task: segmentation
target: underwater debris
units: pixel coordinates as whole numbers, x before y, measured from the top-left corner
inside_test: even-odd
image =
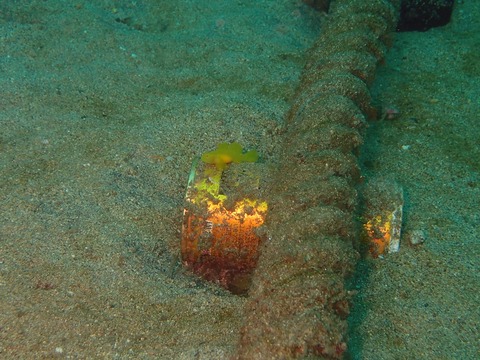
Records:
[[[238,345],[236,359],[281,359],[304,358],[343,359],[347,351],[347,319],[350,295],[347,290],[345,279],[353,273],[358,254],[351,244],[358,236],[354,218],[357,199],[356,185],[360,178],[357,150],[363,139],[360,131],[366,118],[375,116],[368,87],[373,81],[377,64],[383,59],[397,21],[399,1],[338,0],[331,3],[329,15],[322,27],[321,35],[312,50],[286,118],[277,171],[273,178],[269,194],[272,209],[269,213],[269,241],[263,246],[245,308],[245,320]]]
[[[258,190],[258,180],[259,174],[255,172],[255,166],[244,162],[254,162],[259,158],[255,150],[243,154],[241,145],[235,143],[231,144],[221,143],[215,151],[203,154],[201,162],[197,157],[193,163],[188,183],[181,244],[182,260],[185,266],[204,279],[215,282],[235,294],[246,294],[250,285],[252,272],[256,266],[258,258],[258,249],[262,238],[260,228],[264,222],[268,207],[267,202],[256,199],[255,194]],[[233,162],[238,171],[226,167]]]
[[[369,183],[364,193],[365,203],[363,230],[364,230],[363,239],[368,245],[370,254],[375,258],[383,256],[384,254],[399,252],[402,223],[404,198],[403,200],[403,189],[396,182],[385,180],[374,180]]]

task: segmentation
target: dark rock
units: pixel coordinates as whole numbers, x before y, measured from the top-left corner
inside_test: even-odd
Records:
[[[402,0],[400,12],[400,20],[397,26],[397,31],[401,32],[408,31],[426,31],[434,27],[444,26],[449,23],[454,4],[454,0]]]

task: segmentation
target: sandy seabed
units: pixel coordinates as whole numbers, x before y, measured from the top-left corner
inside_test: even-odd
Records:
[[[9,1],[0,3],[0,358],[108,358],[223,359],[235,352],[245,299],[201,281],[183,270],[178,258],[184,194],[192,159],[223,141],[237,141],[247,147],[257,149],[266,168],[275,166],[275,151],[285,114],[299,78],[307,51],[321,31],[321,16],[299,2],[285,0],[273,2],[241,1],[236,2],[156,1]],[[400,111],[394,119],[371,122],[360,158],[365,178],[390,177],[403,186],[405,197],[404,237],[399,252],[378,260],[362,259],[351,287],[358,291],[350,321],[350,350],[353,359],[475,359],[479,357],[480,179],[480,127],[478,123],[480,82],[479,27],[480,5],[472,1],[458,1],[451,25],[421,33],[396,34],[394,45],[378,74],[372,93],[377,104]],[[413,247],[408,240],[414,231],[424,232],[425,243]]]

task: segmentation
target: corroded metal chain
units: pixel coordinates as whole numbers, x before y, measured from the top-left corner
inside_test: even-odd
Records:
[[[340,359],[346,350],[347,317],[349,313],[349,296],[344,285],[345,278],[352,273],[358,256],[351,242],[358,235],[354,220],[357,197],[355,185],[359,177],[356,150],[362,142],[361,130],[365,123],[365,117],[373,115],[368,87],[373,80],[377,64],[381,62],[391,41],[390,35],[397,21],[398,2],[394,0],[338,0],[332,3],[329,16],[319,39],[313,48],[286,121],[286,131],[279,169],[272,190],[273,195],[269,224],[270,239],[265,244],[254,279],[245,311],[246,317],[238,349],[238,359],[258,359],[297,358],[315,356],[331,359]]]

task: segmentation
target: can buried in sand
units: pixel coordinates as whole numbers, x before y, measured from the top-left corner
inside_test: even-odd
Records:
[[[215,282],[236,294],[246,294],[250,285],[252,273],[257,264],[259,247],[263,238],[261,228],[264,222],[268,207],[267,202],[258,198],[260,179],[258,164],[253,164],[258,158],[256,151],[244,152],[238,143],[229,144],[223,143],[214,151],[194,160],[188,181],[182,233],[181,248],[182,260],[185,266],[204,279]]]
[[[364,194],[365,202],[365,210],[363,227],[364,233],[363,237],[369,248],[370,254],[375,258],[381,257],[385,254],[399,252],[402,223],[404,201],[402,188],[396,183],[392,181],[380,180],[374,180],[367,188]]]
[[[402,212],[403,204],[398,206],[392,211],[386,211],[382,214],[377,215],[367,221],[363,226],[370,244],[370,252],[374,258],[384,255],[386,253],[398,252],[400,244],[400,238],[402,219]]]

